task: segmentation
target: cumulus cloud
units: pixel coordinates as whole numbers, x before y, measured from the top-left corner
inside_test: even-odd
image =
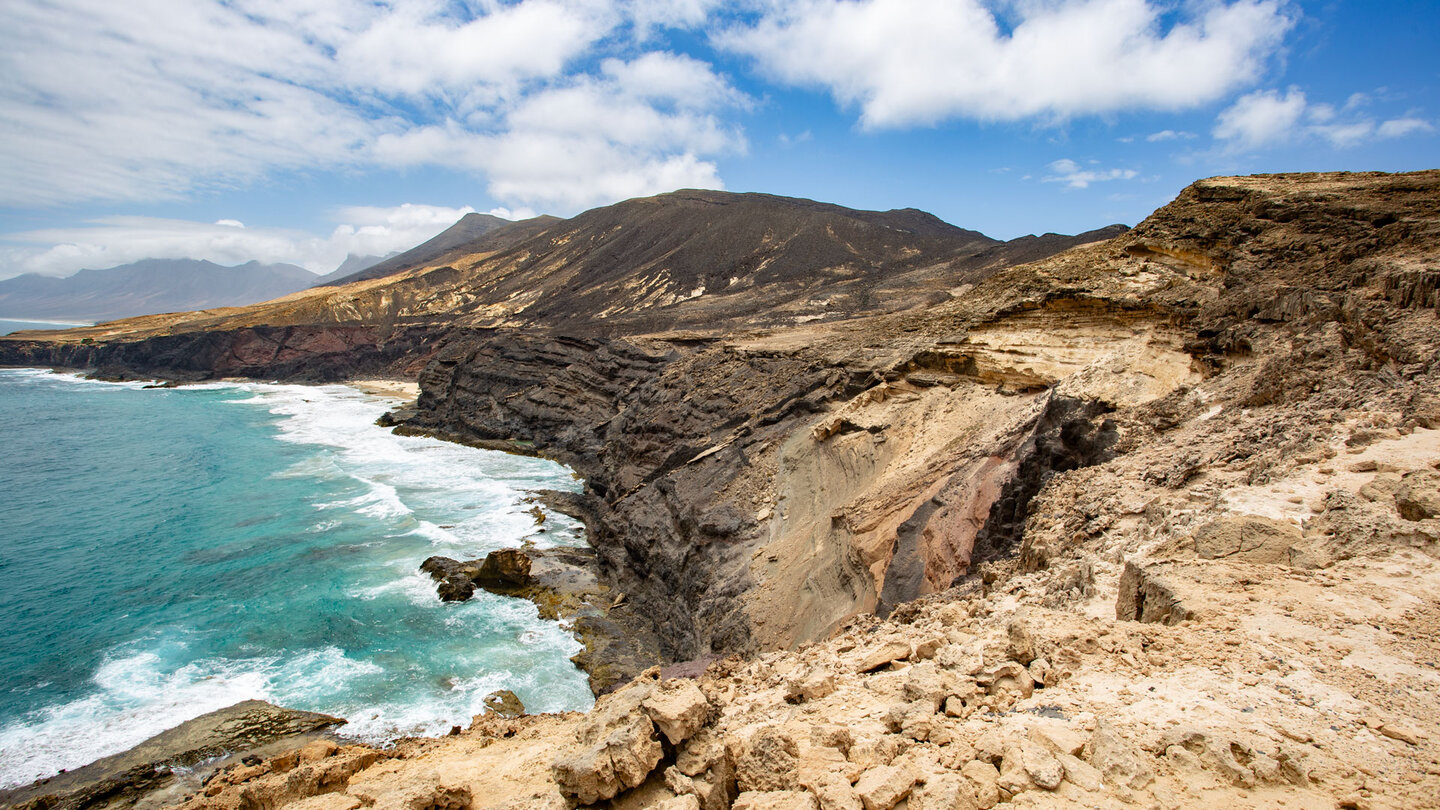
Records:
[[[202,189],[242,185],[278,172],[453,165],[479,172],[504,204],[569,208],[614,200],[613,194],[669,191],[668,182],[720,185],[713,155],[737,146],[739,134],[717,124],[717,117],[746,102],[730,83],[702,62],[615,41],[624,31],[699,24],[715,4],[709,0],[526,0],[461,4],[435,0],[134,0],[10,0],[0,38],[0,205],[33,206],[92,200],[175,200]],[[611,115],[636,115],[631,133],[619,133],[609,124],[587,130],[567,123],[559,104],[567,99],[619,103]],[[482,159],[485,150],[524,151],[515,142],[537,133],[546,137],[555,172],[536,172],[536,157],[511,173],[500,158]],[[623,51],[624,58],[595,59],[607,47]],[[599,165],[605,172],[594,179],[582,172]]]
[[[1396,138],[1435,131],[1428,121],[1411,116],[1379,121],[1363,111],[1370,99],[1363,94],[1353,94],[1342,107],[1324,103],[1312,103],[1300,89],[1291,86],[1283,95],[1275,90],[1261,90],[1244,95],[1219,114],[1212,134],[1230,150],[1254,149],[1305,140],[1321,140],[1337,148],[1351,147],[1378,139]]]
[[[223,219],[213,223],[135,216],[99,218],[79,227],[37,230],[3,236],[8,245],[0,246],[0,278],[27,272],[63,277],[83,268],[104,268],[149,258],[194,258],[229,266],[255,260],[265,263],[294,263],[319,274],[334,270],[349,254],[382,256],[415,246],[448,227],[474,209],[412,204],[393,207],[347,207],[335,212],[336,227],[326,236],[285,228],[248,228],[236,220]],[[490,213],[507,218],[516,218],[511,210],[497,209]]]
[[[1094,168],[1085,168],[1072,159],[1061,159],[1050,163],[1048,167],[1052,174],[1043,178],[1041,182],[1060,182],[1072,189],[1087,189],[1091,183],[1119,180],[1127,180],[1135,178],[1139,172],[1132,169],[1113,169],[1105,170]]]
[[[700,61],[683,55],[652,53],[631,61],[607,60],[598,75],[586,75],[532,94],[505,112],[503,124],[494,134],[476,135],[455,121],[379,138],[376,149],[390,162],[400,164],[425,163],[433,153],[447,154],[458,164],[486,174],[494,196],[535,206],[556,205],[565,210],[681,187],[723,188],[716,164],[697,156],[737,152],[746,148],[743,135],[712,112],[717,106],[745,105],[745,98]]]
[[[996,3],[979,0],[795,0],[770,4],[752,23],[733,28],[718,38],[719,45],[754,58],[761,68],[785,83],[826,88],[841,104],[858,106],[863,127],[875,129],[934,123],[953,118],[1008,121],[1039,117],[1057,119],[1136,108],[1179,109],[1210,102],[1253,80],[1293,23],[1280,0],[1244,0],[1199,4],[1181,21],[1167,22],[1171,4],[1132,0],[1049,0],[1045,2]]]

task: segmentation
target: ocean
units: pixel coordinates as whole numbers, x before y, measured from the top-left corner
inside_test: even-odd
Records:
[[[67,328],[77,326],[87,326],[92,324],[87,323],[50,321],[25,321],[0,319],[0,335],[4,335],[19,331],[30,330],[50,330]]]
[[[581,646],[559,624],[540,620],[532,603],[479,592],[467,603],[442,604],[418,564],[433,553],[464,559],[529,540],[540,546],[583,543],[583,529],[570,518],[552,513],[538,526],[527,498],[534,489],[578,489],[570,470],[551,462],[392,434],[373,422],[394,403],[342,386],[222,384],[151,390],[137,383],[104,383],[38,370],[0,370],[0,681],[0,787],[21,784],[124,750],[180,722],[250,697],[349,718],[341,733],[370,742],[445,731],[480,712],[485,694],[509,688],[534,712],[585,709],[593,702],[584,675],[568,660]]]

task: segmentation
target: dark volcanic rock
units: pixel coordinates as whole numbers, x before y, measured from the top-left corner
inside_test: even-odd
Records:
[[[515,588],[522,587],[530,583],[531,559],[525,552],[518,549],[501,549],[488,554],[474,578],[478,585],[488,588]]]

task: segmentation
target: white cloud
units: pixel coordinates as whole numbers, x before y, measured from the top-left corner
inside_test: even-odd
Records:
[[[1256,91],[1241,97],[1230,107],[1219,114],[1212,134],[1231,150],[1254,149],[1311,139],[1322,140],[1337,148],[1353,147],[1372,140],[1403,137],[1419,133],[1434,132],[1434,127],[1427,121],[1413,117],[1396,118],[1379,122],[1360,111],[1369,104],[1368,95],[1353,93],[1342,108],[1326,103],[1311,103],[1300,89],[1291,87],[1283,96],[1276,90]]]
[[[717,123],[719,115],[746,104],[745,98],[704,62],[619,42],[625,31],[698,24],[715,4],[712,0],[525,0],[458,4],[435,0],[137,0],[8,0],[0,33],[0,205],[35,206],[90,200],[179,199],[198,190],[247,184],[277,172],[457,165],[483,174],[504,205],[572,206],[612,200],[605,194],[659,192],[671,180],[719,185],[713,155],[735,148],[739,135]],[[637,131],[627,136],[589,110],[582,115],[596,128],[563,127],[566,136],[548,143],[589,158],[550,152],[559,176],[581,188],[560,188],[561,181],[476,156],[535,132],[535,117],[563,118],[558,102],[596,98],[620,102],[613,116],[634,115]],[[577,173],[602,165],[606,176],[592,180]],[[615,50],[633,54],[625,59],[594,59]]]
[[[1087,189],[1091,183],[1134,179],[1139,173],[1132,169],[1112,169],[1106,170],[1086,169],[1072,159],[1060,159],[1049,164],[1048,168],[1053,174],[1042,178],[1042,182],[1060,182],[1072,189]]]
[[[1151,143],[1168,141],[1180,139],[1192,139],[1196,137],[1195,133],[1184,131],[1179,131],[1167,129],[1150,134],[1146,137],[1146,141]]]
[[[1434,132],[1435,128],[1431,123],[1422,119],[1410,117],[1388,120],[1380,125],[1377,131],[1377,135],[1382,138],[1396,138],[1403,137],[1413,134]]]
[[[1283,97],[1275,90],[1257,91],[1243,96],[1219,115],[1213,134],[1219,139],[1229,141],[1240,147],[1252,147],[1288,138],[1301,120],[1307,104],[1305,94],[1292,87]]]
[[[201,258],[228,266],[256,260],[266,263],[289,262],[321,274],[335,269],[349,254],[381,256],[415,246],[448,227],[474,209],[412,204],[391,207],[347,207],[335,212],[336,227],[325,236],[284,228],[247,228],[234,219],[208,223],[148,217],[105,217],[79,227],[40,230],[4,235],[5,246],[0,246],[0,278],[27,272],[63,276],[84,268],[104,268],[149,258]],[[499,209],[490,213],[508,218],[509,210]]]
[[[871,129],[934,123],[956,117],[986,120],[1057,119],[1129,109],[1181,109],[1209,102],[1254,79],[1293,23],[1280,0],[1242,0],[1206,3],[1184,21],[1166,25],[1167,4],[1135,0],[1053,0],[1005,3],[976,0],[795,0],[770,4],[752,25],[735,28],[717,38],[721,46],[753,57],[762,68],[785,83],[826,88],[841,104],[859,106],[862,125]],[[1014,19],[1002,19],[993,7],[1014,12]]]
[[[652,52],[632,62],[606,61],[600,76],[586,76],[532,94],[505,112],[503,126],[492,135],[475,136],[455,121],[378,139],[377,148],[389,163],[424,163],[434,154],[446,154],[454,163],[486,174],[491,194],[500,199],[572,211],[606,202],[683,187],[723,188],[716,164],[697,156],[743,151],[746,141],[737,129],[724,125],[710,109],[744,103],[744,97],[702,63],[685,56]]]

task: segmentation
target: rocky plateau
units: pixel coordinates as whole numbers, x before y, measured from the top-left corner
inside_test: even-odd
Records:
[[[489,230],[483,251],[240,310],[157,317],[0,339],[0,363],[88,368],[118,376],[344,379],[364,374],[418,377],[419,399],[390,417],[397,429],[563,460],[586,479],[586,493],[568,508],[586,519],[597,581],[618,594],[657,666],[623,679],[586,714],[506,717],[488,712],[448,738],[405,741],[386,751],[329,745],[220,769],[180,805],[192,810],[664,807],[668,810],[953,810],[997,807],[1440,807],[1440,174],[1406,174],[1301,174],[1202,179],[1132,230],[999,243],[916,212],[858,212],[783,198],[692,191],[618,204],[513,236]]]

